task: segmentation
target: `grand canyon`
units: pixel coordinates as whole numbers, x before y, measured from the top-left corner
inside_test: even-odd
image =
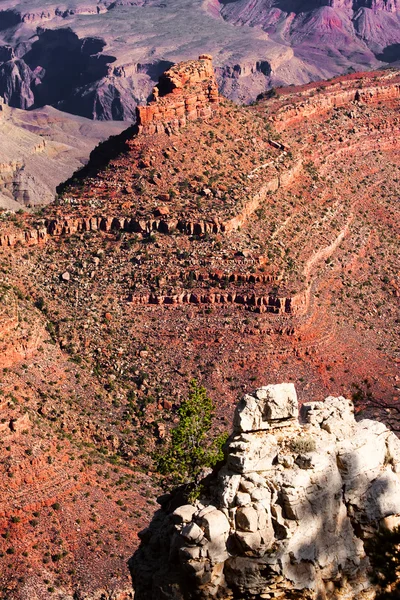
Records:
[[[343,538],[351,530],[350,560],[363,558],[364,519],[355,527],[352,510],[367,511],[370,522],[396,517],[400,511],[395,501],[400,460],[397,437],[385,428],[399,429],[399,184],[400,72],[395,67],[348,74],[305,84],[321,75],[335,75],[336,67],[278,80],[298,84],[265,91],[270,67],[261,64],[247,80],[264,79],[248,96],[238,76],[220,80],[228,68],[217,53],[216,71],[209,53],[174,65],[177,55],[162,53],[168,63],[151,63],[160,80],[145,91],[148,102],[137,107],[130,79],[126,91],[136,123],[96,147],[87,165],[59,184],[55,201],[34,210],[0,213],[0,292],[1,414],[0,593],[9,600],[50,598],[125,600],[134,596],[127,561],[147,538],[141,532],[152,520],[163,485],[152,459],[155,450],[163,448],[193,377],[203,384],[216,406],[212,432],[231,431],[237,400],[268,384],[295,383],[297,398],[283,414],[250,427],[235,414],[235,433],[249,435],[273,424],[291,433],[270,444],[282,444],[284,457],[273,471],[331,468],[335,478],[335,511],[343,516]],[[4,39],[15,48],[18,36],[45,21],[50,30],[61,18],[83,26],[117,10],[128,11],[125,3],[56,9],[24,11],[7,1]],[[246,2],[200,6],[202,18],[225,29],[230,22],[245,28],[244,49],[251,54],[254,37],[270,44],[268,30],[287,26],[284,8],[266,6],[258,23],[252,22]],[[353,472],[364,473],[367,491],[381,476],[393,492],[383,510],[368,512],[367,492],[354,491],[354,499],[337,500],[349,487],[350,453],[367,456],[376,436],[377,460]],[[227,560],[225,545],[209,591],[227,598],[280,598],[276,581],[226,587],[219,575],[241,571]],[[370,7],[331,4],[312,13],[323,20],[340,13],[396,23],[396,3]],[[286,457],[287,449],[298,434],[297,401],[312,415],[305,418],[321,456]],[[201,526],[212,542],[209,513],[187,509],[171,517],[180,536]],[[251,514],[234,494],[250,495],[266,486],[240,467],[231,501],[243,507],[242,525]],[[132,567],[138,598],[181,598],[177,595],[162,596],[159,587],[149,592],[148,563],[138,578],[135,564],[146,564],[146,545]],[[376,67],[397,42],[394,35],[374,42]],[[265,546],[263,534],[234,525],[235,536],[247,543],[242,531],[253,532],[260,544],[247,547],[245,557]],[[292,598],[338,598],[336,586],[320,588]],[[227,464],[239,466],[242,441],[232,440]],[[309,58],[322,68],[323,60],[309,53],[311,37],[296,38]],[[342,458],[346,435],[350,444],[338,468],[324,454],[327,447]],[[25,55],[35,51],[24,47],[8,59],[24,69]],[[284,506],[286,518],[296,521],[296,503],[289,498]],[[76,90],[49,103],[66,109]],[[87,54],[105,65],[99,48],[88,42]],[[162,11],[166,7],[138,3],[134,11]],[[231,100],[252,98],[260,93],[258,101],[245,106]],[[292,528],[275,515],[273,528]],[[272,469],[272,453],[259,470]],[[76,29],[79,40],[95,33]],[[216,45],[220,42],[211,25],[208,32]],[[321,568],[321,581],[335,577]],[[24,98],[40,103],[25,87]],[[202,35],[200,16],[192,28]],[[303,578],[287,569],[292,582]],[[354,598],[368,597],[356,587]],[[93,21],[83,19],[84,12],[93,14]],[[263,528],[272,536],[272,521]],[[266,399],[264,391],[250,402]],[[300,60],[292,50],[292,65]],[[232,36],[239,30],[228,25]],[[235,485],[224,478],[227,489]]]
[[[351,71],[365,70],[400,60],[399,6],[397,0],[337,0],[317,1],[251,0],[224,1],[214,0],[193,0],[161,2],[157,0],[71,0],[62,4],[46,0],[3,0],[0,9],[0,93],[12,107],[31,108],[47,105],[88,118],[134,120],[136,105],[146,100],[158,78],[167,68],[180,61],[196,57],[199,50],[213,54],[219,86],[225,97],[242,102],[250,102],[271,85],[298,84],[324,79]]]
[[[8,107],[6,127],[4,116],[0,121],[3,144],[0,166],[0,207],[16,210],[22,207],[49,203],[54,197],[56,187],[87,161],[91,149],[100,141],[125,129],[136,120],[136,106],[145,104],[160,75],[178,61],[196,58],[200,50],[212,54],[219,91],[225,97],[239,103],[251,103],[268,88],[289,85],[299,85],[348,73],[399,64],[400,56],[399,6],[397,0],[300,2],[188,0],[162,2],[155,0],[70,0],[65,3],[37,0],[2,0],[0,7],[0,95]],[[45,138],[50,144],[45,153],[38,152]],[[103,121],[105,126],[91,124],[81,118]],[[49,160],[52,164],[51,175],[43,167]],[[110,121],[121,121],[121,126],[111,125]],[[29,111],[29,117],[19,111]]]

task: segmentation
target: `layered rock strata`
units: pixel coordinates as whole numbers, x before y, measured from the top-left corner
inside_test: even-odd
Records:
[[[254,293],[237,293],[233,291],[231,292],[221,292],[217,293],[211,292],[204,293],[198,292],[182,292],[178,294],[163,295],[151,293],[146,295],[139,296],[135,295],[130,296],[129,300],[135,305],[173,305],[192,304],[197,305],[204,304],[208,305],[215,304],[233,304],[245,306],[247,308],[252,308],[254,312],[262,313],[266,312],[276,314],[292,313],[292,298],[280,298],[273,295],[258,295]]]
[[[315,90],[310,91],[310,95],[305,94],[304,101],[296,104],[289,104],[284,106],[277,117],[275,124],[277,131],[281,131],[291,126],[295,123],[311,116],[324,113],[334,108],[350,105],[352,103],[375,104],[382,102],[389,102],[400,98],[400,84],[397,72],[390,72],[389,74],[381,78],[380,85],[370,85],[363,87],[362,79],[359,83],[359,87],[355,88],[353,81],[332,86],[329,92],[325,87],[318,90],[325,93],[315,95]]]
[[[211,56],[202,53],[197,61],[189,61],[180,63],[164,73],[160,78],[158,85],[153,90],[153,100],[146,106],[137,106],[137,122],[140,133],[151,134],[178,129],[185,126],[188,120],[194,120],[211,116],[213,107],[218,101],[218,87],[215,79]]]
[[[370,420],[355,421],[352,403],[343,397],[327,397],[324,402],[303,403],[299,421],[296,391],[292,383],[262,387],[243,397],[237,407],[234,419],[234,432],[227,444],[225,464],[206,483],[204,496],[194,504],[179,505],[177,497],[161,498],[162,509],[157,512],[149,528],[142,533],[142,545],[130,562],[136,600],[169,598],[177,600],[220,598],[226,599],[295,598],[325,599],[332,598],[374,598],[374,590],[368,578],[368,562],[364,542],[377,528],[400,523],[400,441],[384,424]]]

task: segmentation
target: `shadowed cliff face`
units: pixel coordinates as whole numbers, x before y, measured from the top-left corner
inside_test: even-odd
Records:
[[[19,13],[15,11],[11,10],[0,11],[0,31],[2,31],[15,26],[21,22],[21,17]]]
[[[39,29],[37,39],[32,43],[18,44],[15,48],[10,45],[0,46],[0,94],[10,106],[17,108],[30,109],[51,105],[70,113],[100,120],[134,120],[137,101],[131,80],[127,80],[124,67],[112,67],[116,57],[102,53],[107,43],[102,39],[93,37],[80,38],[69,28],[62,28],[54,30]],[[166,61],[159,61],[146,64],[139,63],[136,67],[137,76],[143,79],[143,87],[146,96],[151,92],[151,80],[157,80],[158,76],[173,63]]]
[[[36,78],[34,87],[35,105],[40,106],[48,104],[55,104],[62,100],[66,101],[75,89],[98,80],[107,75],[110,64],[115,61],[114,57],[100,54],[106,44],[103,40],[94,38],[79,39],[77,35],[69,29],[61,29],[56,31],[46,30],[39,34],[39,38],[32,46],[31,50],[24,56],[24,60],[31,70],[36,74]]]
[[[10,106],[18,108],[33,108],[49,105],[57,106],[60,102],[67,113],[72,105],[74,113],[83,116],[93,117],[94,110],[100,119],[104,116],[105,109],[98,105],[99,101],[94,88],[89,87],[109,74],[110,64],[115,61],[115,57],[101,54],[106,43],[102,39],[89,37],[80,39],[70,28],[54,30],[38,30],[38,38],[20,58],[16,57],[13,49],[9,46],[2,47],[0,55],[4,61],[0,68],[0,93]],[[111,118],[122,121],[124,114],[122,109],[111,107]],[[85,89],[86,101],[80,106],[75,97],[81,88]],[[108,104],[112,106],[112,100],[119,95],[114,92]]]
[[[396,61],[400,60],[400,43],[396,43],[398,44],[392,44],[386,47],[382,53],[377,57],[381,60],[390,63],[396,62]]]

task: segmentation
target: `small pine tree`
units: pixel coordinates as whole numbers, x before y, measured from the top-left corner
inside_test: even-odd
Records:
[[[178,410],[179,422],[171,432],[170,438],[164,451],[158,453],[155,457],[156,468],[162,474],[167,476],[167,484],[175,485],[188,484],[195,489],[198,489],[199,482],[203,468],[213,466],[219,461],[223,459],[222,447],[229,435],[225,433],[210,441],[209,435],[215,408],[204,387],[198,385],[197,380],[191,380],[188,399],[183,402]]]
[[[367,551],[371,565],[371,580],[377,585],[379,590],[376,596],[376,600],[400,600],[400,526],[391,531],[386,531],[380,532],[371,540],[367,546]]]

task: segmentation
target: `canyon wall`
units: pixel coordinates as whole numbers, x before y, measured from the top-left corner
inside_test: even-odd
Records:
[[[352,402],[342,397],[327,397],[324,402],[310,402],[302,405],[299,421],[297,396],[293,383],[265,386],[244,396],[236,408],[233,433],[227,443],[224,465],[206,479],[200,500],[187,505],[179,494],[160,497],[162,508],[156,513],[150,526],[140,534],[143,543],[130,562],[136,600],[183,599],[195,598],[205,600],[217,597],[226,600],[271,598],[334,599],[368,599],[374,597],[374,589],[368,578],[368,561],[364,541],[380,527],[390,528],[400,523],[400,441],[384,424],[370,420],[355,421]]]
[[[349,70],[366,70],[399,60],[399,0],[326,0],[286,5],[263,0],[238,0],[233,2],[185,0],[178,10],[174,4],[159,4],[153,0],[124,0],[102,2],[70,0],[66,6],[50,0],[44,5],[38,0],[6,0],[0,12],[0,92],[12,107],[27,108],[51,105],[63,110],[95,119],[134,120],[136,106],[144,101],[166,65],[196,55],[199,46],[216,56],[218,81],[224,95],[237,102],[250,102],[271,86],[294,83],[300,84],[340,74]],[[81,69],[73,68],[78,63]]]
[[[326,112],[334,108],[348,105],[354,102],[359,102],[367,104],[372,104],[394,100],[400,98],[400,81],[397,73],[387,75],[387,81],[381,81],[379,85],[369,85],[363,88],[360,82],[359,87],[355,87],[354,82],[342,85],[335,85],[330,89],[325,87],[314,89],[309,95],[305,94],[305,98],[303,102],[285,106],[279,113],[276,118],[275,127],[279,132],[294,124],[308,117]]]

